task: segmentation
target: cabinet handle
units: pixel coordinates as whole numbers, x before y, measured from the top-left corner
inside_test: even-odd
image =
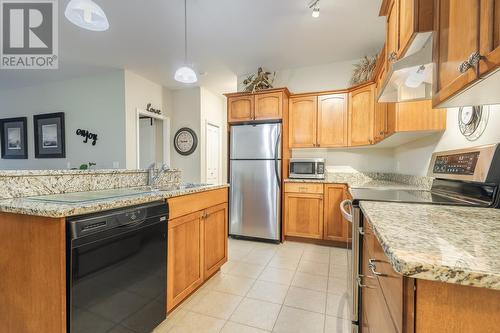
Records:
[[[379,135],[384,135],[384,133],[385,132],[381,131],[380,130]]]
[[[307,192],[307,188],[305,187],[299,187],[299,191]]]
[[[359,227],[358,230],[360,235],[365,235],[365,233],[363,227]]]
[[[459,65],[459,72],[463,74],[464,73],[468,71],[470,69],[475,67],[479,64],[480,60],[484,58],[480,53],[476,51],[470,55],[468,59]]]
[[[363,277],[372,278],[374,277],[370,277],[362,275],[358,275],[357,280],[356,278],[357,282],[357,283],[360,288],[375,289],[375,287],[367,285],[362,284],[361,278],[362,279]]]
[[[387,60],[390,62],[395,62],[397,59],[397,53],[394,51],[390,53]]]
[[[369,262],[368,266],[374,275],[379,276],[387,276],[387,274],[381,273],[376,271],[376,262],[380,262],[379,260],[373,259],[369,259],[368,262]]]

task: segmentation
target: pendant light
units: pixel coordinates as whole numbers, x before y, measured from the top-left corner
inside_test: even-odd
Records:
[[[109,29],[109,23],[107,18],[104,12],[101,7],[91,0],[71,0],[68,4],[65,11],[65,17],[72,23],[84,29],[94,31],[105,31]]]
[[[187,0],[184,0],[184,5],[185,9],[184,14],[184,44],[185,42],[184,49],[184,66],[180,67],[175,73],[174,77],[176,81],[183,83],[187,83],[188,84],[197,82],[197,76],[194,70],[187,65],[187,57],[188,51],[187,44],[188,46],[187,35]]]

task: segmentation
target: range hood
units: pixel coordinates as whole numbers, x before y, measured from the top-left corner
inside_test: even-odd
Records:
[[[378,102],[399,102],[423,100],[432,99],[432,93],[433,68],[432,53],[432,32],[417,33],[414,39],[403,58],[393,63],[390,67],[378,98]]]

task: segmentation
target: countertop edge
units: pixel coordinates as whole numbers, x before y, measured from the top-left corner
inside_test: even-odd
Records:
[[[361,202],[360,207],[371,226],[376,237],[383,249],[385,254],[389,260],[393,269],[398,273],[404,276],[419,279],[442,282],[485,288],[495,290],[500,290],[500,274],[495,274],[469,270],[455,269],[452,267],[441,265],[436,265],[407,261],[400,257],[397,253],[389,244],[388,240],[381,234],[363,206],[363,202]]]
[[[226,188],[229,188],[229,184],[220,184],[201,187],[176,190],[147,193],[138,195],[91,202],[76,205],[40,202],[30,201],[30,205],[22,204],[15,205],[15,202],[22,202],[26,198],[8,199],[0,200],[0,212],[5,213],[27,215],[54,218],[62,218],[92,213],[148,203],[191,194]],[[2,204],[2,201],[7,201],[11,204]],[[34,207],[27,207],[31,205]],[[51,205],[53,207],[46,207]]]

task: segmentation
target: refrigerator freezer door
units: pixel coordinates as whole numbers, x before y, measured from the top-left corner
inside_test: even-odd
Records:
[[[271,124],[240,125],[231,127],[231,132],[230,141],[231,145],[230,152],[230,159],[272,159],[276,158],[281,159],[281,124],[277,123]]]
[[[279,241],[281,232],[280,227],[281,223],[280,204],[280,191],[279,182],[281,166],[281,161],[267,160],[231,160],[230,217],[229,234],[237,236],[252,237]]]

